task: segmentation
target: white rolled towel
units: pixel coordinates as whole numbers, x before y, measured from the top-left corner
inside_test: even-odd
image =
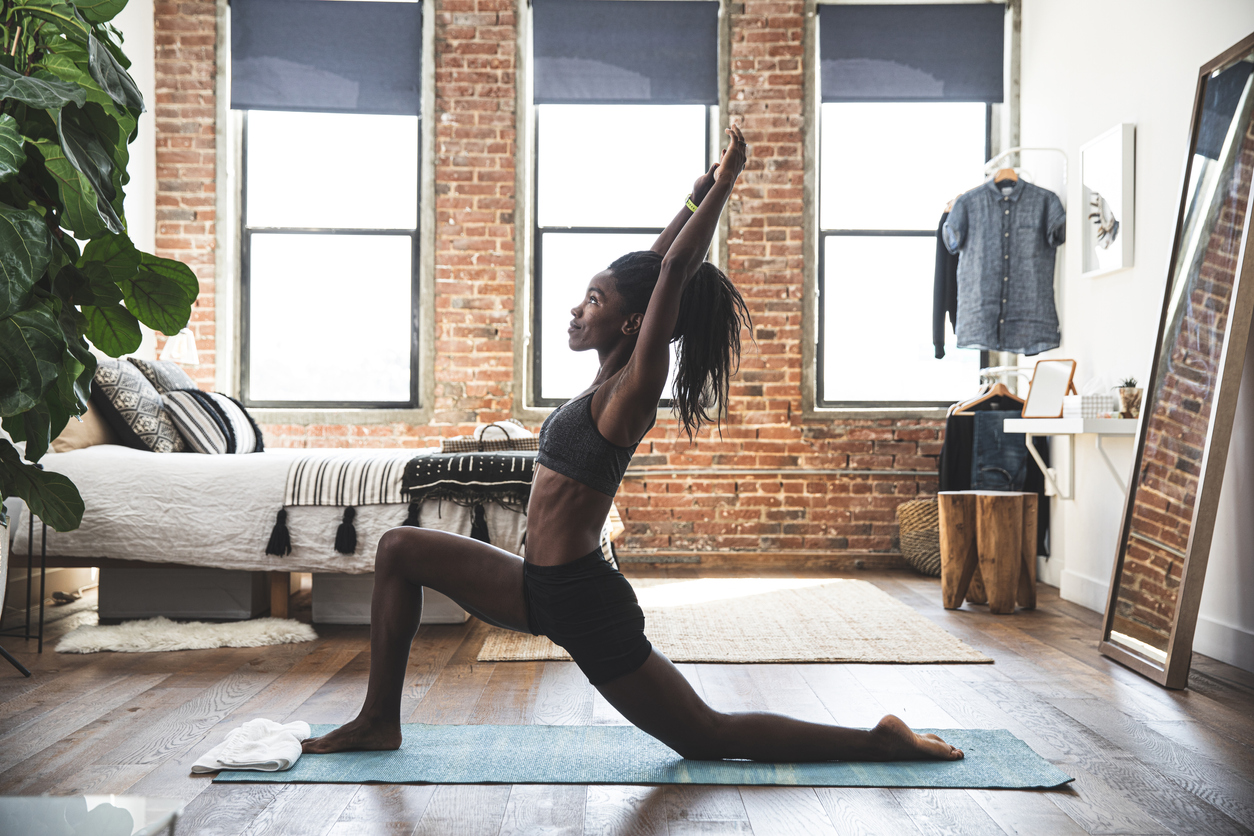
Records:
[[[266,719],[254,719],[231,731],[223,742],[209,750],[192,765],[191,773],[204,773],[225,770],[284,771],[291,768],[302,754],[301,742],[311,736],[310,724],[300,721],[282,724]]]

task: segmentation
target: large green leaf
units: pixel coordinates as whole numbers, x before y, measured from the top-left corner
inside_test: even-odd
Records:
[[[99,208],[100,199],[89,180],[72,165],[58,144],[40,140],[35,145],[44,159],[46,171],[55,182],[64,210],[62,217],[63,226],[68,226],[80,239],[92,239],[109,231],[122,232],[120,219],[115,230],[107,226]],[[113,210],[109,207],[110,216],[115,217]]]
[[[129,161],[129,143],[136,128],[136,117],[129,110],[117,104],[111,96],[103,90],[86,70],[89,60],[87,50],[78,44],[61,39],[50,46],[50,52],[41,59],[38,65],[41,71],[78,86],[86,92],[87,102],[80,115],[88,122],[112,156],[118,188],[124,186],[130,177],[126,171]]]
[[[191,306],[182,287],[165,277],[141,267],[135,278],[122,284],[127,309],[135,314],[142,323],[169,336],[178,333],[187,323],[190,317]]]
[[[78,108],[66,107],[56,113],[57,127],[64,155],[73,166],[89,183],[97,198],[96,207],[101,217],[111,231],[120,232],[126,227],[112,204],[120,196],[113,179],[113,163],[109,153],[96,137],[90,125],[86,124]]]
[[[77,12],[74,6],[59,0],[23,0],[25,1],[13,7],[13,14],[19,15],[26,14],[49,22],[55,25],[57,29],[71,39],[86,43],[90,35],[90,29]],[[44,40],[53,40],[45,34]]]
[[[26,444],[24,452],[25,456],[29,461],[38,462],[48,450],[52,437],[51,432],[52,418],[47,397],[45,400],[23,413],[24,433]]]
[[[26,157],[23,147],[24,141],[19,131],[16,119],[12,115],[4,114],[0,116],[0,181],[4,181],[16,174],[26,162]]]
[[[0,320],[0,416],[14,415],[34,407],[42,400],[49,386],[55,382],[62,357],[67,345],[60,326],[48,306],[40,304]]]
[[[74,305],[64,304],[57,317],[67,342],[67,348],[62,360],[62,369],[57,381],[57,387],[63,407],[68,416],[81,415],[87,410],[93,376],[97,366],[97,360],[84,336],[87,321],[85,316]]]
[[[111,281],[119,283],[132,279],[138,270],[142,259],[142,254],[125,234],[108,234],[94,239],[87,243],[78,262],[79,267],[86,270],[90,264],[95,264],[106,270]]]
[[[199,294],[199,283],[191,269],[177,261],[161,258],[138,251],[126,235],[106,235],[87,243],[78,266],[90,277],[95,277],[94,270],[102,270],[121,288],[128,310],[146,325],[167,334],[173,334],[185,326],[190,316],[190,308]]]
[[[103,23],[111,20],[127,6],[127,0],[74,0],[74,4],[87,21],[93,23]]]
[[[62,81],[78,86],[83,92],[87,101],[116,108],[116,103],[96,82],[86,70],[87,62],[87,52],[81,45],[63,40],[50,45],[50,51],[40,59],[37,65],[41,76],[51,75]]]
[[[69,531],[79,527],[85,508],[82,498],[74,484],[64,475],[47,471],[36,465],[23,462],[20,454],[7,440],[0,440],[0,492],[5,496],[14,496],[22,499],[32,512],[56,531]]]
[[[117,103],[136,113],[142,113],[145,109],[142,95],[134,81],[109,50],[95,36],[90,36],[88,42],[88,67],[91,75],[105,92],[109,94]]]
[[[141,253],[140,273],[158,276],[165,281],[180,286],[189,305],[195,303],[200,293],[199,281],[190,267],[180,261],[162,258],[148,253]],[[187,322],[183,322],[176,330],[181,329]],[[174,330],[166,333],[175,333]]]
[[[0,64],[0,99],[13,99],[38,109],[55,109],[70,103],[81,105],[86,103],[86,94],[75,85],[57,80],[24,76]]]
[[[126,308],[119,305],[110,306],[83,306],[82,311],[86,319],[85,334],[92,344],[110,356],[116,357],[136,351],[142,342],[142,333],[138,320]]]
[[[74,265],[66,265],[59,270],[54,278],[53,287],[55,293],[70,305],[112,305],[122,302],[123,296],[122,291],[100,264],[90,263],[80,269]]]
[[[51,257],[48,226],[37,212],[30,210],[19,210],[0,203],[0,318],[7,317],[17,310],[35,282],[45,273]]]

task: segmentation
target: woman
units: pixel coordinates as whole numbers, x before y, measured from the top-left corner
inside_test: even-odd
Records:
[[[729,375],[739,357],[739,330],[749,320],[742,297],[723,273],[703,260],[723,208],[746,161],[747,149],[739,128],[732,128],[723,159],[697,180],[692,197],[649,251],[626,255],[592,278],[568,328],[571,349],[597,351],[601,368],[589,389],[550,415],[542,429],[529,508],[526,560],[469,537],[414,527],[393,528],[379,542],[371,617],[371,663],[366,700],[357,718],[328,735],[304,741],[305,753],[397,748],[401,745],[400,706],[408,653],[419,624],[423,585],[448,595],[476,617],[499,627],[545,635],[567,650],[598,691],[631,722],[687,758],[777,761],[958,759],[963,753],[933,735],[917,735],[891,714],[870,731],[815,724],[769,713],[721,713],[706,705],[676,668],[644,638],[644,617],[628,582],[603,557],[598,546],[602,525],[632,453],[653,422],[668,374],[671,339],[680,341],[674,400],[688,437],[726,406]]]

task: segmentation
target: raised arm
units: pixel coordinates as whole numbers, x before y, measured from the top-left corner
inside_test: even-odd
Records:
[[[693,216],[693,212],[686,203],[658,237],[650,249],[657,254],[664,256],[685,224]],[[697,207],[701,204],[715,181],[715,172],[720,163],[715,162],[708,171],[702,174],[694,183],[690,199]]]
[[[675,329],[684,288],[702,263],[709,248],[720,216],[737,178],[746,164],[747,147],[740,129],[732,126],[727,132],[731,140],[719,164],[711,169],[714,181],[698,208],[681,228],[663,258],[660,274],[643,319],[636,346],[618,387],[634,401],[655,404],[665,385],[670,360],[669,345]]]

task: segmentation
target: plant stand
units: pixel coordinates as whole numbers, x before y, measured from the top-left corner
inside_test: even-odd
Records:
[[[27,511],[28,521],[26,597],[25,626],[21,632],[14,630],[0,632],[0,637],[13,637],[28,640],[34,638],[38,640],[37,652],[42,654],[45,619],[45,599],[47,548],[46,537],[47,525],[41,521],[41,541],[39,599],[39,614],[37,632],[31,633],[31,600],[33,588],[34,560],[33,550],[34,516]],[[4,656],[14,664],[19,664],[5,651]]]

